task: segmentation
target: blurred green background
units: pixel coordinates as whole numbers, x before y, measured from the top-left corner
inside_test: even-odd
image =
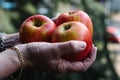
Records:
[[[116,47],[120,49],[119,43],[113,43],[113,42],[108,40],[107,26],[115,26],[119,28],[119,17],[118,17],[120,9],[120,0],[0,0],[0,32],[11,33],[13,33],[18,32],[21,25],[24,20],[30,16],[36,14],[42,14],[52,18],[59,15],[60,13],[69,11],[74,10],[83,10],[87,13],[88,13],[91,18],[93,22],[94,28],[94,32],[93,41],[96,47],[97,46],[98,47],[98,51],[96,60],[92,66],[85,72],[71,73],[60,74],[46,73],[42,73],[38,71],[24,70],[22,75],[21,80],[119,80],[119,67],[116,67],[115,62],[116,62],[116,58],[120,55],[117,54],[120,54],[120,51],[118,50],[113,49],[113,47]],[[17,74],[18,73],[13,74],[16,76]],[[116,18],[116,14],[117,16],[117,21]],[[119,65],[119,60],[118,63]],[[10,80],[12,79],[7,79]]]

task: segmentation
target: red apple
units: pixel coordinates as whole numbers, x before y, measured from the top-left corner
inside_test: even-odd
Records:
[[[48,42],[51,41],[51,37],[56,27],[55,23],[49,18],[47,16],[41,15],[34,15],[29,17],[23,22],[23,23],[20,28],[20,39],[22,43],[25,43],[39,41],[44,41]]]
[[[77,11],[65,12],[59,15],[57,19],[55,20],[54,20],[56,24],[56,26],[57,26],[63,23],[71,21],[77,21],[81,22],[85,25],[87,26],[91,33],[92,35],[93,33],[93,26],[92,21],[88,14],[85,12],[81,10],[82,11]]]
[[[92,47],[92,35],[91,35],[89,30],[88,29],[83,23],[76,21],[69,21],[71,22],[67,22],[60,25],[56,28],[53,34],[52,38],[52,42],[55,42],[53,43],[58,42],[62,42],[66,41],[73,40],[85,41],[87,45],[85,50],[84,50],[81,52],[73,54],[67,54],[61,57],[63,58],[70,61],[81,61],[85,59],[89,54],[90,51]]]

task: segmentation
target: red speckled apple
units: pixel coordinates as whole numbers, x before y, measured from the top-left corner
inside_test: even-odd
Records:
[[[56,28],[53,34],[52,38],[52,42],[55,42],[53,43],[58,42],[62,42],[66,41],[73,40],[85,41],[87,45],[86,49],[81,52],[73,54],[67,54],[63,56],[63,58],[68,60],[71,61],[81,61],[85,59],[89,54],[90,51],[92,47],[92,35],[91,35],[89,30],[88,29],[83,23],[75,21],[69,21],[71,22],[67,22],[60,25]]]
[[[87,26],[91,33],[92,35],[93,33],[93,26],[92,21],[88,14],[85,12],[81,10],[82,11],[78,10],[80,11],[74,11],[61,13],[58,17],[58,19],[57,17],[55,21],[56,25],[57,26],[63,23],[71,21],[77,21],[81,22],[85,25]]]
[[[51,37],[56,27],[55,23],[49,18],[47,16],[41,15],[35,15],[28,17],[23,23],[20,28],[20,32],[19,30],[20,34],[20,41],[23,43],[33,42],[40,41],[44,41],[49,42],[51,39]]]

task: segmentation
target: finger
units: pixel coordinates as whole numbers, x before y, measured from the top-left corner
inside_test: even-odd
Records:
[[[57,59],[57,60],[50,61],[50,65],[51,67],[50,71],[61,73],[69,72],[69,69],[68,71],[70,64],[71,66],[71,63],[65,60],[61,59]]]
[[[59,60],[57,64],[58,70],[61,72],[81,72],[85,71],[92,65],[95,60],[97,51],[97,48],[95,47],[93,47],[91,51],[91,52],[90,56],[83,61],[71,62],[64,60]]]
[[[93,46],[91,50],[91,53],[90,54],[83,62],[85,69],[84,67],[83,71],[86,71],[94,62],[96,58],[97,52],[97,47],[95,47]]]
[[[49,65],[53,67],[52,68],[51,70],[55,72],[63,73],[70,72],[82,72],[86,70],[86,68],[84,64],[85,63],[79,62],[71,62],[61,59],[59,60],[57,60],[51,61],[51,65]]]
[[[86,47],[86,43],[82,41],[76,41],[70,40],[72,41],[68,41],[59,43],[55,43],[54,46],[55,47],[57,48],[59,56],[60,55],[61,56],[65,54],[76,53],[81,51],[85,49]]]
[[[51,19],[54,21],[55,22],[57,18],[57,16]]]
[[[95,47],[93,46],[91,50],[91,52],[89,56],[88,55],[88,59],[93,60],[91,61],[95,61],[97,53],[97,47]]]
[[[96,58],[97,52],[97,47],[95,47],[93,46],[91,50],[90,55],[83,61],[85,62],[89,62],[87,61],[91,62],[94,62]]]

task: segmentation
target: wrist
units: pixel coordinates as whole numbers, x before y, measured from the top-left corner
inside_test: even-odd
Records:
[[[20,62],[18,56],[14,50],[8,49],[3,52],[6,52],[6,58],[10,61],[12,61],[10,62],[14,64],[12,65],[15,65],[17,70],[18,69],[21,67]],[[8,54],[8,52],[9,52],[9,53]]]
[[[16,80],[19,80],[21,77],[23,71],[24,65],[24,61],[22,53],[20,52],[18,48],[14,47],[13,47],[9,49],[8,48],[8,52],[9,52],[13,55],[8,56],[8,58],[11,62],[12,66],[15,66],[13,67],[15,72],[16,70],[20,69],[18,70],[20,71],[17,78],[13,77],[15,76],[10,76]],[[8,53],[8,55],[9,55],[9,54]]]
[[[16,52],[10,49],[6,49],[6,50],[0,53],[1,54],[0,57],[0,64],[1,62],[0,70],[0,80],[1,80],[1,78],[4,78],[10,75],[20,69],[21,66],[18,58]]]
[[[29,55],[26,49],[26,45],[28,44],[21,44],[16,46],[15,46],[19,51],[21,54],[23,58],[24,62],[24,67],[29,67],[31,63],[30,63],[29,59]]]

